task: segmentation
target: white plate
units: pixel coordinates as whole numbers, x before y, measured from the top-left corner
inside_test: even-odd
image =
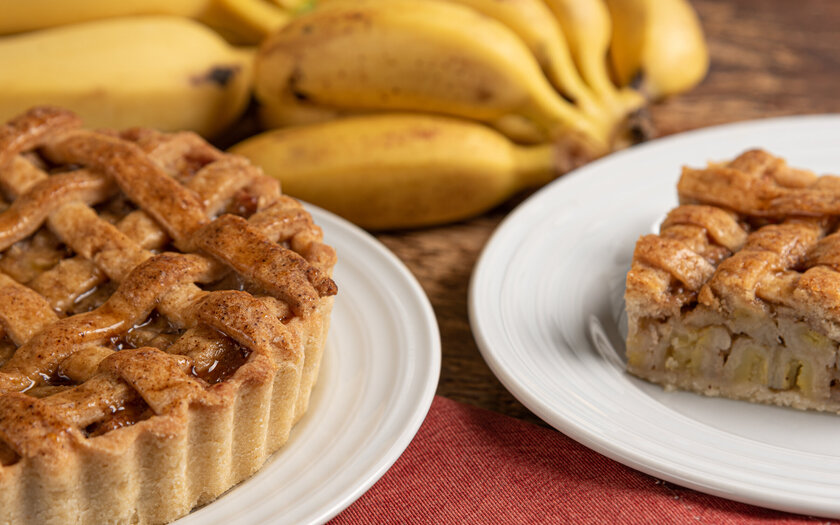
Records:
[[[418,430],[428,411],[437,385],[440,369],[440,338],[433,311],[421,287],[402,263],[373,237],[346,221],[313,206],[307,206],[317,224],[323,228],[326,242],[335,247],[340,258],[333,275],[340,289],[334,307],[324,360],[307,414],[295,427],[288,443],[270,459],[258,473],[209,505],[175,522],[179,525],[283,523],[294,524],[321,523],[331,518],[353,502],[380,478],[402,453]]]
[[[723,497],[782,510],[840,517],[840,417],[703,397],[687,393],[669,393],[624,373],[624,280],[636,239],[650,230],[676,202],[676,185],[682,165],[703,166],[708,160],[726,160],[749,148],[760,147],[787,158],[791,165],[825,173],[840,173],[840,115],[784,118],[727,125],[658,140],[602,159],[552,183],[527,200],[504,221],[487,245],[474,272],[470,288],[470,320],[483,357],[503,384],[527,407],[557,429],[589,447],[624,464],[678,484]]]

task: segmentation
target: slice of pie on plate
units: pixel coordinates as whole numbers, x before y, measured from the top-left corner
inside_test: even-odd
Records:
[[[304,414],[317,377],[336,284],[330,278],[336,255],[300,204],[280,192],[279,184],[242,158],[220,152],[192,133],[165,134],[146,129],[95,132],[81,129],[76,115],[56,108],[35,108],[0,128],[0,523],[159,523],[171,521],[212,500],[259,469],[270,454],[284,444],[294,423]]]
[[[837,364],[840,335],[840,233],[836,232],[840,215],[840,178],[791,168],[783,160],[760,150],[748,151],[728,163],[712,164],[704,169],[684,168],[678,187],[680,205],[667,215],[658,234],[643,235],[636,244],[631,269],[627,275],[625,299],[628,318],[628,334],[626,343],[627,371],[669,389],[683,389],[703,394],[814,410],[840,412],[840,375]]]

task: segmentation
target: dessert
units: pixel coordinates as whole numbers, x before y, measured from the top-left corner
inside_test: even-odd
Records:
[[[336,285],[331,278],[336,252],[322,242],[322,233],[299,203],[281,194],[278,183],[240,157],[220,152],[192,133],[163,134],[149,129],[93,132],[81,129],[78,117],[62,109],[35,108],[0,128],[0,376],[0,523],[159,523],[171,521],[212,500],[259,469],[270,454],[284,444],[294,423],[304,414],[317,376]]]
[[[638,240],[626,282],[625,302],[628,316],[627,371],[669,389],[683,389],[703,394],[822,411],[840,412],[840,375],[837,364],[840,331],[840,241],[837,218],[840,214],[840,178],[791,168],[785,161],[761,150],[747,151],[729,163],[713,164],[704,169],[685,168],[677,187],[681,205],[668,213],[657,234],[645,235]]]

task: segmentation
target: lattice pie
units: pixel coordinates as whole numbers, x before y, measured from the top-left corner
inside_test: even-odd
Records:
[[[681,205],[670,212],[662,224],[659,234],[640,237],[626,281],[626,304],[628,316],[627,367],[631,373],[669,388],[680,388],[704,394],[807,409],[840,412],[840,375],[837,362],[840,325],[840,233],[837,229],[840,212],[840,178],[789,168],[783,160],[762,151],[748,151],[729,163],[684,170],[678,186]]]
[[[82,130],[74,114],[51,108],[36,108],[0,128],[0,365],[0,523],[156,523],[170,521],[211,500],[256,471],[286,440],[293,424],[304,413],[317,375],[335,287],[330,277],[335,258],[333,249],[323,244],[321,231],[297,202],[281,194],[279,185],[240,157],[223,154],[192,133],[164,134],[145,129],[97,132]]]

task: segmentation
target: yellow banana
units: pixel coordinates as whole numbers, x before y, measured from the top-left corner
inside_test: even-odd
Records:
[[[108,18],[141,15],[175,15],[198,19],[217,30],[227,38],[241,44],[257,44],[269,33],[287,22],[290,16],[287,12],[268,0],[124,0],[114,1],[92,0],[0,0],[0,35],[27,31]]]
[[[448,114],[492,123],[509,115],[518,115],[531,121],[551,138],[570,137],[588,141],[594,150],[606,151],[609,130],[600,127],[577,108],[561,98],[544,77],[536,61],[521,40],[505,26],[464,6],[429,0],[401,0],[358,2],[334,0],[327,5],[300,16],[265,41],[256,61],[255,88],[258,99],[267,104],[292,96],[317,105],[344,110],[407,110]]]
[[[243,155],[281,181],[285,193],[326,208],[366,228],[383,229],[426,226],[460,220],[486,211],[525,187],[542,184],[576,165],[581,160],[551,145],[518,146],[498,132],[475,122],[447,117],[415,114],[380,114],[347,118],[325,123],[270,131],[248,139],[231,148],[232,152]]]
[[[441,0],[467,6],[506,25],[521,38],[528,47],[554,86],[568,99],[579,106],[582,110],[596,120],[605,120],[608,126],[623,118],[623,114],[613,115],[600,103],[579,75],[560,27],[543,0]],[[320,0],[319,5],[328,4],[331,0]],[[378,0],[387,2],[391,0]]]
[[[313,7],[317,0],[273,0],[278,6],[291,12],[302,12],[309,9]]]
[[[640,89],[654,100],[690,89],[702,80],[708,69],[709,57],[701,25],[696,13],[686,0],[606,0],[613,22],[612,42],[610,49],[611,62],[618,83],[625,86],[638,77],[640,81]]]
[[[0,34],[8,34],[119,16],[146,15],[160,14],[196,17],[204,10],[208,0],[122,0],[118,1],[84,0],[67,1],[63,0],[0,0]]]
[[[198,15],[198,19],[211,27],[222,35],[229,41],[238,45],[254,45],[258,44],[271,33],[286,24],[291,18],[290,13],[267,0],[212,0],[207,3],[206,8]]]
[[[259,104],[258,109],[259,124],[265,129],[271,129],[319,123],[350,116],[382,113],[382,111],[370,110],[341,110],[312,104],[289,96],[279,100],[274,100]],[[524,144],[531,144],[546,142],[545,134],[530,121],[519,115],[508,115],[492,123],[494,127],[515,141]]]
[[[610,79],[607,63],[607,56],[611,35],[611,23],[609,13],[603,0],[544,0],[561,26],[569,46],[574,62],[588,86],[601,98],[611,102],[621,112],[627,114],[644,106],[644,97],[630,89],[619,91]]]
[[[55,28],[3,38],[0,44],[0,121],[4,121],[34,105],[51,104],[66,107],[81,115],[88,126],[123,128],[131,126],[150,126],[166,130],[190,129],[207,136],[216,134],[236,119],[243,111],[249,98],[251,60],[249,56],[231,47],[211,30],[196,22],[180,17],[151,16],[147,17],[115,18]]]
[[[258,110],[259,123],[263,128],[270,129],[324,122],[352,114],[358,114],[358,112],[344,111],[320,106],[296,99],[290,95],[286,94],[281,99],[269,100],[260,103]]]

